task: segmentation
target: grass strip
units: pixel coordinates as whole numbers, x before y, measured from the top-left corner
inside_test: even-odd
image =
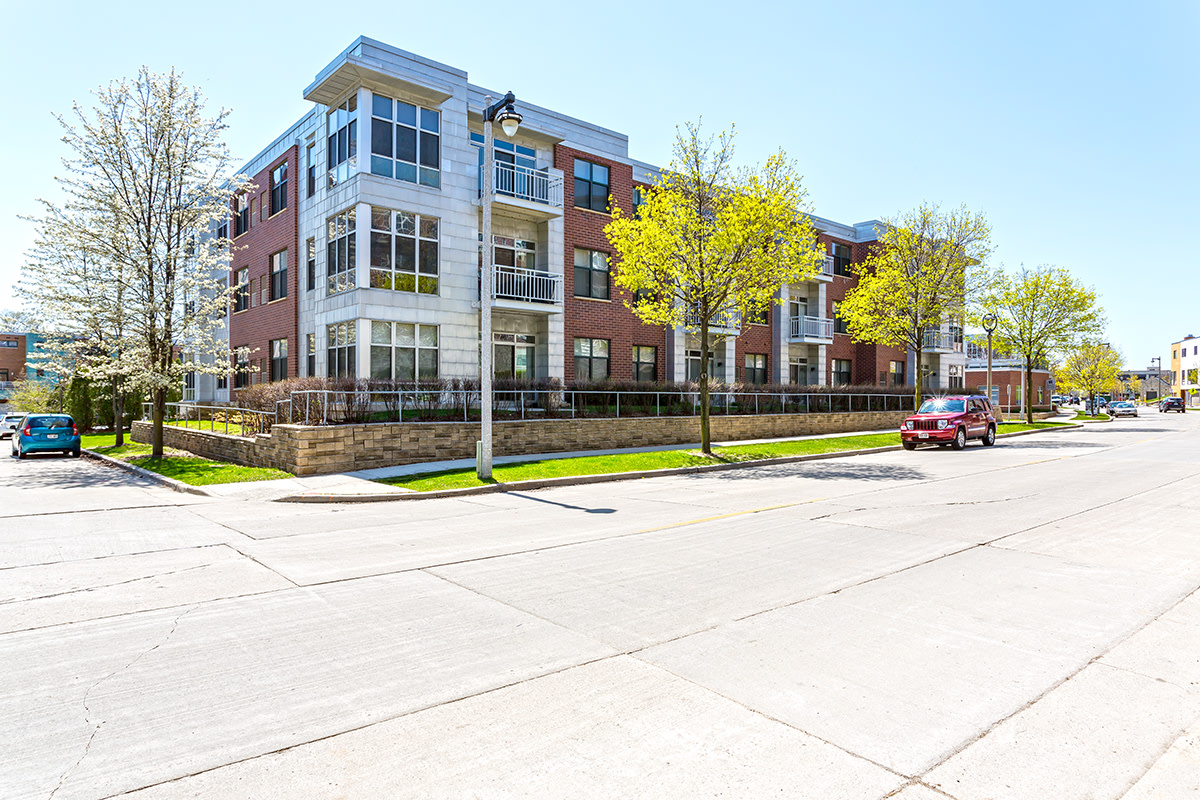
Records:
[[[283,471],[266,468],[250,467],[205,459],[184,451],[164,447],[163,458],[152,458],[152,445],[133,442],[126,435],[126,443],[116,447],[113,434],[82,435],[82,448],[108,456],[193,486],[271,480],[294,477]]]

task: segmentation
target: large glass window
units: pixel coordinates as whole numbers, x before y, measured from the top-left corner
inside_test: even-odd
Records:
[[[848,277],[852,276],[851,267],[851,248],[847,245],[836,243],[832,243],[832,253],[834,260],[834,274]]]
[[[833,385],[847,385],[851,383],[851,360],[847,359],[834,359],[831,365],[832,375],[831,375]]]
[[[389,379],[399,381],[417,381],[436,380],[439,374],[438,365],[438,327],[434,325],[379,321],[371,321],[371,377],[377,379]]]
[[[581,338],[574,338],[574,369],[576,381],[602,381],[609,378],[609,341],[603,339]]]
[[[637,382],[654,382],[657,378],[656,368],[657,362],[655,347],[634,345],[632,349],[633,365],[633,379]]]
[[[273,168],[270,175],[270,217],[287,208],[288,165],[286,161]]]
[[[433,187],[440,187],[440,112],[373,93],[371,127],[371,173]]]
[[[370,287],[437,295],[439,268],[439,218],[376,207],[371,208],[370,255]]]
[[[574,207],[607,213],[608,207],[609,183],[609,168],[604,166],[580,159],[574,159]]]
[[[685,355],[686,367],[687,371],[688,381],[693,382],[699,382],[701,374],[701,367],[702,359],[700,350],[688,350]],[[708,368],[707,373],[711,379],[716,380],[715,352],[708,360]]]
[[[327,113],[327,147],[328,185],[332,187],[347,180],[357,169],[357,97],[353,94],[343,103]]]
[[[601,299],[609,299],[609,269],[607,253],[576,248],[574,252],[574,296],[579,297],[587,297]]]
[[[237,270],[233,275],[234,295],[234,313],[240,312],[246,310],[250,307],[250,291],[248,273],[248,267]]]
[[[283,250],[272,255],[270,259],[270,301],[278,300],[287,297],[287,251]]]
[[[765,384],[767,381],[767,359],[765,354],[745,354],[745,365],[744,382],[748,384]]]
[[[535,373],[535,337],[531,335],[507,333],[493,333],[493,375],[498,378],[531,379]]]
[[[334,378],[356,378],[356,325],[355,321],[350,321],[327,325],[327,377]]]
[[[332,295],[355,288],[356,224],[356,210],[352,208],[327,220],[327,294]]]
[[[287,338],[270,340],[270,382],[279,381],[287,378],[287,369],[288,353]]]

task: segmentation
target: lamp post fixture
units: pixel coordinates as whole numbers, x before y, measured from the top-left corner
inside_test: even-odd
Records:
[[[1161,357],[1155,357],[1149,360],[1153,362],[1157,362],[1156,372],[1155,374],[1157,382],[1157,400],[1161,401],[1164,395],[1163,388],[1163,380],[1161,374]]]
[[[993,356],[992,343],[993,333],[997,326],[997,319],[995,315],[989,312],[982,318],[982,323],[988,337],[987,354],[987,369],[986,373],[987,395],[990,405],[992,401],[992,360]],[[996,401],[1000,400],[997,395]]]
[[[477,456],[477,475],[482,481],[492,477],[493,338],[492,331],[493,268],[492,215],[494,173],[495,168],[493,122],[500,122],[504,135],[510,138],[516,134],[522,118],[514,109],[515,97],[511,91],[498,102],[491,105],[492,96],[485,96],[485,108],[482,113],[484,126],[484,150],[481,203],[482,213],[482,254],[480,292],[481,313],[480,318],[480,379],[481,435]]]

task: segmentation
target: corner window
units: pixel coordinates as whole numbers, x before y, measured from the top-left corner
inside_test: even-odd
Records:
[[[418,106],[377,94],[372,94],[371,125],[371,173],[436,188],[440,188],[440,112]]]
[[[327,113],[327,164],[328,186],[332,187],[347,180],[357,169],[357,97],[353,94],[343,103]]]
[[[288,354],[287,339],[281,339],[271,340],[270,345],[270,381],[274,382],[287,379],[287,364]]]
[[[352,208],[327,220],[327,294],[332,295],[355,288],[356,234],[356,209]]]
[[[370,241],[370,287],[432,295],[438,293],[439,257],[439,218],[376,207],[372,207]]]
[[[609,270],[607,254],[597,251],[578,249],[574,249],[574,296],[579,297],[586,297],[600,299],[609,299]]]
[[[349,321],[327,325],[327,377],[334,378],[356,378],[356,321]]]
[[[574,159],[574,206],[579,208],[602,212],[607,212],[608,208],[609,184],[609,168],[605,166],[580,159]]]
[[[287,296],[287,250],[272,254],[270,261],[271,272],[270,277],[269,297],[270,301],[282,299]]]
[[[247,310],[250,306],[250,291],[248,273],[248,267],[237,270],[233,275],[234,296],[233,311],[235,313]]]
[[[851,360],[847,359],[833,359],[831,366],[831,382],[835,385],[849,385],[851,382]]]
[[[632,349],[633,363],[633,378],[635,382],[653,382],[657,380],[656,368],[657,360],[655,347],[634,345]]]
[[[765,384],[767,381],[767,363],[765,354],[745,354],[745,367],[744,382],[748,384]]]
[[[436,380],[438,376],[438,327],[433,325],[378,321],[371,321],[371,377],[375,379],[392,380],[408,382]]]
[[[607,380],[609,376],[609,341],[604,339],[574,338],[574,373],[576,382],[591,381],[595,382]]]
[[[286,161],[271,170],[270,179],[269,215],[273,216],[287,208],[288,165]]]
[[[852,277],[851,266],[851,248],[847,245],[841,244],[836,242],[832,244],[832,253],[834,261],[834,274],[839,276]]]

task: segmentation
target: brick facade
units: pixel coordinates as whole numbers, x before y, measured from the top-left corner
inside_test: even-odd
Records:
[[[25,378],[27,347],[26,336],[21,334],[0,334],[0,383],[19,381]]]

